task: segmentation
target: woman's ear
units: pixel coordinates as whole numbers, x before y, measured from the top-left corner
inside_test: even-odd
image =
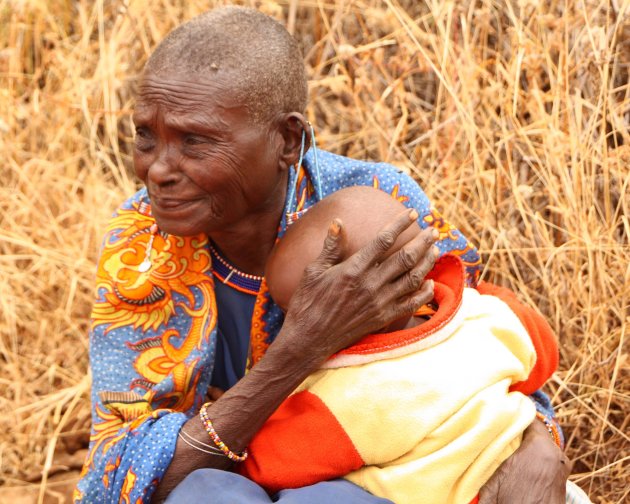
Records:
[[[302,146],[302,142],[304,139],[304,153],[306,153],[310,147],[311,143],[311,136],[310,125],[303,115],[293,111],[292,113],[284,114],[280,120],[279,131],[283,139],[283,147],[280,156],[280,163],[282,168],[286,169],[298,163]]]

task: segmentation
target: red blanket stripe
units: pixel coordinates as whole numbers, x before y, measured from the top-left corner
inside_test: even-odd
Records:
[[[249,458],[237,467],[240,473],[255,481],[271,493],[288,488],[296,488],[343,476],[362,467],[364,463],[348,435],[337,420],[319,397],[307,391],[303,391],[293,395],[286,399],[255,436],[248,448]],[[295,462],[299,460],[304,460],[303,465]],[[291,429],[287,428],[289,418]]]

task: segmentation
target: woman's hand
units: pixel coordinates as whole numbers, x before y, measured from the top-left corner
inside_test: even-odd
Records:
[[[343,227],[339,219],[332,222],[320,257],[306,269],[303,277],[289,304],[283,329],[289,329],[286,333],[294,336],[293,349],[297,351],[302,350],[305,357],[322,360],[353,343],[361,337],[382,328],[392,321],[412,314],[421,306],[433,299],[433,282],[423,280],[435,263],[437,250],[434,246],[437,232],[431,228],[424,230],[412,238],[397,252],[388,256],[397,239],[418,217],[416,210],[407,210],[379,232],[375,239],[344,261],[340,260],[343,248]]]
[[[571,464],[560,448],[554,443],[542,422],[536,419],[524,433],[522,443],[518,450],[500,466],[490,480],[481,488],[479,504],[565,504],[566,482],[571,470]]]
[[[406,211],[382,230],[371,243],[346,260],[341,262],[343,239],[340,222],[333,221],[319,258],[307,270],[289,305],[286,319],[280,332],[263,357],[242,379],[226,392],[211,388],[207,395],[215,401],[207,410],[216,431],[226,445],[234,452],[242,451],[267,419],[293,390],[329,356],[367,334],[383,327],[390,321],[412,313],[433,297],[433,282],[425,282],[424,277],[432,269],[436,256],[432,247],[436,238],[431,228],[410,239],[401,250],[387,257],[398,236],[418,218],[417,211]],[[210,456],[189,446],[179,439],[172,461],[151,502],[160,502],[189,473],[200,467],[228,469],[232,463],[225,457]],[[207,441],[208,435],[198,416],[193,416],[182,428],[189,437]]]

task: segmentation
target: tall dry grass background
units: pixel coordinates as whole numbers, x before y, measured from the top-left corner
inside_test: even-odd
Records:
[[[311,100],[308,111],[323,148],[354,157],[390,161],[412,172],[436,204],[479,247],[487,264],[483,276],[511,287],[546,315],[561,341],[561,366],[548,385],[567,436],[567,452],[575,462],[573,479],[598,503],[628,503],[630,492],[630,381],[627,333],[630,292],[629,206],[630,162],[630,2],[621,0],[544,1],[524,0],[339,0],[275,1],[243,1],[283,20],[303,45],[310,80]],[[131,165],[133,87],[145,58],[160,39],[177,24],[221,2],[174,0],[136,1],[0,0],[0,486],[0,502],[65,502],[85,453],[89,423],[87,334],[96,256],[106,220],[118,203],[137,188]]]

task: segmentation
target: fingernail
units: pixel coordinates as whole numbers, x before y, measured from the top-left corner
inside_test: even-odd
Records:
[[[435,258],[438,258],[440,254],[440,250],[437,246],[433,246],[432,249],[433,254]]]
[[[337,219],[333,220],[329,228],[330,233],[335,237],[339,235],[341,226],[339,221]]]
[[[438,230],[434,228],[432,231],[432,236],[434,240],[437,240],[439,237],[439,232]]]
[[[410,213],[409,214],[410,220],[415,220],[417,219],[419,215],[417,211],[418,210],[412,209]]]

